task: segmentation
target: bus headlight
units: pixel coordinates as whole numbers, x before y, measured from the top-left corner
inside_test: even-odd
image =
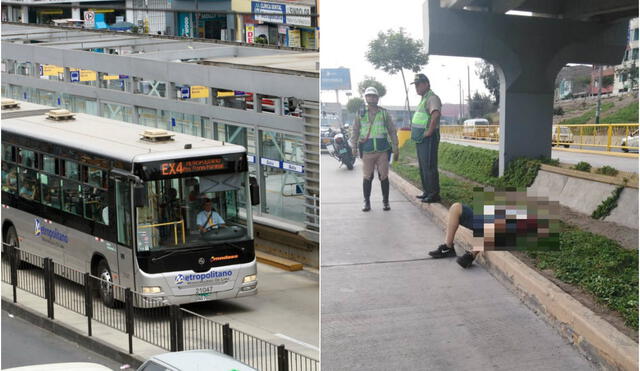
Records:
[[[244,284],[249,283],[257,280],[257,275],[253,274],[255,275],[251,275],[245,276],[243,282]]]
[[[157,286],[143,286],[142,289],[143,294],[153,294],[162,293],[162,288]]]

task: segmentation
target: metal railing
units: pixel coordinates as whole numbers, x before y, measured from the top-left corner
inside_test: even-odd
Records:
[[[635,145],[631,145],[627,139],[632,134],[639,129],[639,123],[622,123],[620,124],[578,124],[554,125],[558,131],[554,131],[552,135],[552,144],[554,145],[584,149],[584,147],[595,147],[596,149],[608,151],[619,149],[625,152],[632,151],[638,151],[637,138]],[[499,141],[500,137],[499,125],[486,125],[471,127],[465,127],[461,125],[444,125],[440,127],[441,137],[451,139],[466,139],[490,141]],[[569,129],[563,132],[563,128]]]
[[[198,314],[175,305],[167,306],[158,299],[135,292],[131,290],[55,262],[50,258],[45,258],[26,252],[7,244],[3,243],[1,258],[1,279],[12,286],[12,301],[17,304],[18,294],[17,288],[45,299],[47,306],[47,318],[55,319],[55,304],[87,317],[87,336],[93,336],[92,325],[95,321],[126,334],[128,341],[128,352],[133,353],[133,337],[169,351],[176,351],[202,349],[210,349],[226,354],[259,370],[272,371],[319,371],[319,361],[286,349],[284,345],[277,345],[238,330],[233,329],[227,324],[220,324]],[[103,295],[108,295],[112,300],[103,300]],[[96,295],[101,289],[104,294]]]

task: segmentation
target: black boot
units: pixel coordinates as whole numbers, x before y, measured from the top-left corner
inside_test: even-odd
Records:
[[[363,179],[363,188],[364,202],[363,206],[362,211],[365,212],[369,211],[371,209],[370,202],[370,197],[372,185],[372,180],[367,179]]]
[[[383,210],[386,211],[390,210],[389,199],[389,189],[390,185],[388,177],[387,179],[381,180],[381,184],[383,200]]]

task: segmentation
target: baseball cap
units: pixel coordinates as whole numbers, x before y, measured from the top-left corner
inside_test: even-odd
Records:
[[[420,73],[415,75],[414,80],[411,84],[415,84],[421,82],[431,83],[429,81],[429,80],[425,74]]]
[[[379,96],[379,94],[376,88],[374,87],[367,87],[364,93],[365,97],[367,95],[374,95]]]

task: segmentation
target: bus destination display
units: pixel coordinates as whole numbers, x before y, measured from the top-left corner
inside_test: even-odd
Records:
[[[156,180],[170,178],[211,175],[223,173],[230,173],[247,171],[248,167],[246,159],[246,154],[228,154],[220,156],[178,159],[150,162],[135,165],[136,171],[145,180]]]
[[[192,160],[172,162],[165,162],[160,164],[161,174],[164,176],[174,176],[197,172],[197,173],[202,172],[220,170],[226,169],[222,158],[208,158],[210,159]]]

